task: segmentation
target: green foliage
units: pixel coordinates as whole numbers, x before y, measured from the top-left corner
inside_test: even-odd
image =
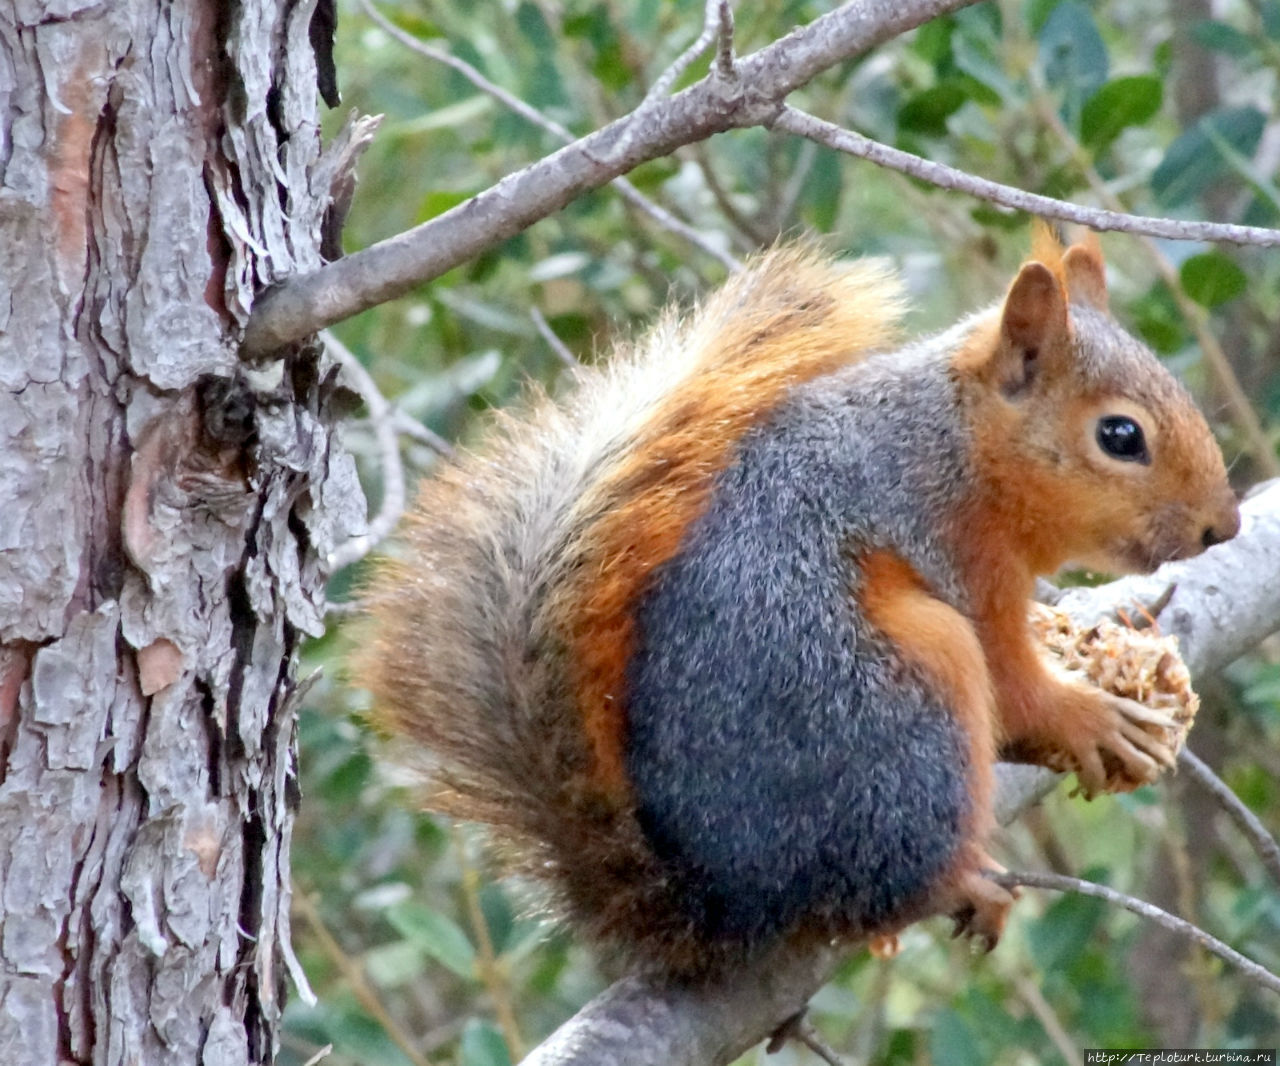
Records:
[[[1210,185],[1229,171],[1229,159],[1219,146],[1224,143],[1237,153],[1250,157],[1256,149],[1267,118],[1254,106],[1224,108],[1207,115],[1175,140],[1149,180],[1157,203],[1167,208],[1186,204],[1203,195]]]
[[[1217,252],[1208,252],[1193,256],[1184,261],[1181,268],[1181,282],[1188,295],[1203,306],[1212,308],[1236,298],[1245,292],[1248,282],[1243,270],[1228,256]]]
[[[1099,154],[1128,127],[1141,126],[1151,121],[1160,110],[1163,99],[1163,83],[1160,78],[1150,75],[1134,75],[1115,79],[1098,87],[1085,101],[1081,114],[1081,140],[1086,147]]]
[[[822,77],[796,95],[799,106],[896,146],[1026,190],[1098,205],[1101,188],[1132,212],[1275,224],[1280,201],[1264,144],[1280,68],[1280,4],[1215,5],[1216,19],[1189,24],[1164,2],[1015,0],[966,8]],[[508,1006],[526,1048],[552,1030],[605,983],[586,950],[536,922],[522,886],[475,882],[484,854],[471,835],[417,811],[418,786],[364,723],[365,696],[340,681],[346,634],[311,646],[305,668],[326,668],[300,719],[303,797],[293,844],[296,891],[295,944],[320,1000],[314,1008],[290,999],[284,1063],[297,1066],[331,1042],[330,1066],[403,1066],[417,1055],[436,1063],[494,1066],[516,1059],[501,1012]],[[814,1002],[811,1017],[856,1060],[882,1064],[1061,1063],[1050,1020],[1074,1047],[1167,1044],[1274,1046],[1280,1039],[1275,998],[1098,901],[1026,891],[1000,948],[981,960],[946,939],[941,919],[907,931],[902,956],[890,963],[856,957]],[[337,327],[402,412],[452,441],[475,432],[477,412],[511,401],[532,380],[557,390],[564,363],[528,311],[536,307],[564,346],[585,362],[651,319],[659,306],[717,283],[724,268],[602,189],[409,296]],[[919,303],[914,325],[931,329],[998,297],[1027,247],[1027,219],[761,129],[729,133],[642,167],[629,177],[645,193],[735,255],[808,229],[849,253],[889,255],[902,269]],[[367,157],[346,237],[347,249],[363,247],[451,209],[559,144],[451,71],[407,50],[349,5],[342,10],[337,55],[346,104],[387,116]],[[390,0],[379,7],[405,30],[451,53],[579,136],[628,111],[701,27],[701,0],[580,0],[453,4],[437,0]],[[1190,786],[1160,786],[1123,801],[1051,798],[1044,812],[1003,834],[996,853],[1008,865],[1076,870],[1179,911],[1273,969],[1280,967],[1280,896],[1234,831]],[[1202,308],[1271,434],[1280,414],[1280,364],[1273,324],[1280,315],[1280,259],[1274,251],[1161,243],[1105,237],[1114,310],[1182,374],[1214,417],[1241,487],[1256,479],[1259,459],[1201,360],[1183,294]],[[1210,689],[1193,739],[1264,822],[1280,824],[1280,666],[1259,655],[1236,665]],[[792,0],[737,7],[737,48],[749,53],[825,11],[828,5]],[[357,421],[347,434],[377,505],[380,475],[370,429]],[[426,445],[406,442],[404,456],[415,477],[438,461]],[[1207,51],[1219,66],[1211,85],[1191,60]],[[1186,1032],[1155,1028],[1173,1004]],[[342,574],[331,591],[343,599],[359,575]],[[681,83],[703,76],[705,59]]]
[[[1061,93],[1063,112],[1070,116],[1078,115],[1085,100],[1102,87],[1108,77],[1109,61],[1108,50],[1088,8],[1072,0],[1066,0],[1053,8],[1038,35],[1039,49],[1046,83]]]

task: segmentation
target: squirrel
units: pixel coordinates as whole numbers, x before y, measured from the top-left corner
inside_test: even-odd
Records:
[[[398,547],[377,563],[364,591],[370,617],[355,673],[372,694],[377,722],[428,755],[435,810],[487,824],[508,867],[545,883],[556,914],[641,967],[686,980],[721,973],[781,943],[868,939],[890,951],[905,924],[944,913],[991,949],[1014,897],[986,876],[996,758],[1073,767],[1086,794],[1152,781],[1173,755],[1146,726],[1169,724],[1160,712],[1052,674],[1039,657],[1026,620],[1035,579],[1071,562],[1114,572],[1147,571],[1235,536],[1241,520],[1219,448],[1192,400],[1152,353],[1110,317],[1101,247],[1093,234],[1065,249],[1044,226],[1002,302],[926,339],[900,342],[903,284],[877,261],[834,262],[805,244],[764,252],[688,315],[669,310],[646,337],[587,369],[563,402],[535,394],[517,414],[497,412],[482,444],[425,481]]]

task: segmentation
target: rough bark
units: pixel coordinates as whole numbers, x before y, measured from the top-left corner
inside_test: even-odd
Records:
[[[344,537],[361,500],[350,462],[330,441],[335,384],[315,348],[299,347],[250,372],[238,364],[237,343],[256,290],[284,275],[315,269],[333,156],[321,156],[316,119],[316,66],[307,34],[315,0],[173,1],[20,0],[0,7],[0,498],[0,1062],[39,1065],[69,1062],[225,1065],[267,1061],[274,1053],[289,955],[287,862],[294,800],[294,653],[301,636],[321,632],[323,556]]]

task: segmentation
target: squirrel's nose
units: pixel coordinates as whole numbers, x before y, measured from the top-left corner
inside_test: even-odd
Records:
[[[1202,545],[1206,548],[1225,542],[1236,536],[1240,529],[1241,522],[1238,504],[1233,497],[1210,524],[1204,528],[1201,538]]]

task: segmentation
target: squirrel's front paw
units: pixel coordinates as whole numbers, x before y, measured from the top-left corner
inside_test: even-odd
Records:
[[[1130,791],[1158,779],[1162,769],[1172,767],[1176,760],[1171,738],[1176,735],[1176,723],[1171,716],[1123,697],[1100,691],[1090,693],[1093,710],[1088,727],[1068,741],[1069,752],[1081,789],[1088,798],[1104,791],[1117,792]]]

